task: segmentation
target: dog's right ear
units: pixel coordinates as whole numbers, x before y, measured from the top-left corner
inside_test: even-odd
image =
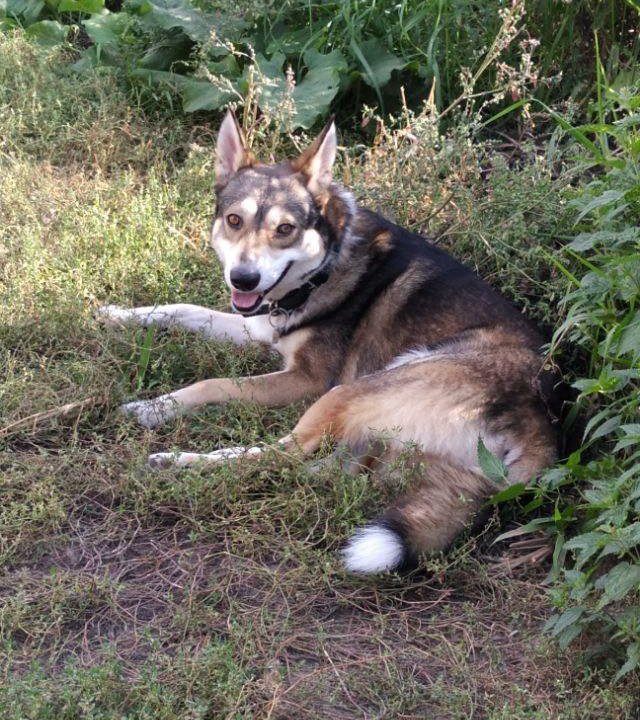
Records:
[[[241,167],[250,164],[251,156],[247,149],[242,131],[233,111],[228,110],[221,125],[217,140],[215,174],[216,172],[216,188],[222,188],[229,180]]]

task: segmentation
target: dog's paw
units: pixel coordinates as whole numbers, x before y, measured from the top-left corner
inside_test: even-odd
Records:
[[[127,322],[131,319],[131,313],[129,309],[116,305],[105,305],[98,307],[95,311],[95,316],[98,321],[104,325],[113,326],[121,325]]]
[[[156,470],[171,467],[175,465],[179,465],[180,456],[184,453],[162,452],[157,453],[154,453],[148,456],[147,462],[150,468]]]
[[[179,403],[169,395],[150,400],[133,401],[120,406],[119,411],[128,416],[135,417],[139,424],[149,429],[152,429],[162,424],[175,417],[179,414],[181,407]]]
[[[156,469],[171,467],[177,467],[181,468],[190,467],[203,467],[240,459],[246,457],[254,457],[262,454],[262,449],[258,447],[247,448],[242,446],[221,449],[210,453],[172,452],[163,452],[151,454],[148,458],[148,464],[151,468]]]
[[[149,455],[147,463],[151,469],[161,469],[170,467],[181,468],[204,466],[216,464],[223,461],[223,456],[218,457],[217,453],[212,453],[204,454],[188,452],[160,452]]]

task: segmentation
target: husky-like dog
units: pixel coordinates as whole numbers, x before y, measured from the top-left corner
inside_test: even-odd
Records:
[[[420,236],[408,232],[375,213],[357,206],[352,195],[331,177],[336,153],[336,130],[332,121],[300,157],[273,165],[258,163],[249,152],[234,114],[226,114],[217,141],[216,187],[217,209],[210,240],[221,261],[235,315],[183,304],[128,309],[106,305],[101,312],[106,321],[180,326],[215,339],[268,344],[284,358],[284,370],[255,377],[204,380],[158,398],[128,403],[122,408],[149,429],[197,406],[236,399],[274,406],[317,397],[282,445],[309,455],[318,449],[324,436],[350,448],[366,466],[376,461],[375,439],[385,436],[385,458],[410,443],[423,455],[424,478],[370,524],[354,533],[343,553],[346,568],[357,573],[393,570],[421,553],[445,548],[466,525],[495,486],[482,472],[477,457],[478,439],[507,466],[509,482],[527,482],[556,459],[556,438],[539,391],[542,379],[541,337],[519,312],[470,270]],[[209,453],[158,453],[149,457],[150,465],[213,463],[260,455],[262,448],[228,448]]]

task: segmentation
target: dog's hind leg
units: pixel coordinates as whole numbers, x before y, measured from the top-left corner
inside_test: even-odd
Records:
[[[478,439],[482,438],[489,450],[500,457],[509,471],[509,482],[526,482],[555,460],[553,436],[546,418],[532,396],[512,397],[513,407],[497,418],[487,412],[487,402],[499,389],[461,357],[453,361],[442,359],[401,367],[336,388],[322,397],[309,408],[291,434],[305,455],[319,448],[324,434],[357,450],[378,437],[386,438],[393,452],[409,444],[417,448],[424,460],[424,474],[409,492],[400,497],[375,521],[355,532],[342,554],[346,568],[361,574],[395,569],[421,554],[445,549],[462,530],[472,522],[484,499],[497,490],[497,486],[483,475],[477,460]]]
[[[163,305],[126,308],[115,305],[102,306],[96,311],[99,321],[109,325],[132,323],[146,327],[153,324],[163,327],[180,327],[189,331],[198,332],[209,338],[232,342],[238,345],[244,345],[253,342],[272,344],[273,330],[266,315],[247,317],[230,313],[225,313],[190,304],[171,304]]]

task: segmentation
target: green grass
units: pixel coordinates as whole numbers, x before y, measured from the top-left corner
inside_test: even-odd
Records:
[[[7,720],[99,718],[463,718],[512,719],[633,718],[637,712],[638,678],[613,684],[607,663],[595,668],[541,636],[550,608],[540,567],[507,574],[491,546],[498,517],[484,535],[463,540],[448,556],[432,559],[414,576],[357,579],[342,572],[336,553],[349,533],[394,494],[394,487],[360,476],[352,479],[330,465],[315,471],[278,454],[253,467],[222,467],[209,472],[148,472],[144,462],[148,452],[170,448],[208,449],[271,439],[290,429],[301,408],[276,411],[236,404],[211,409],[152,433],[138,428],[114,410],[123,399],[155,394],[206,376],[243,374],[272,366],[273,358],[172,331],[156,331],[147,342],[146,330],[102,328],[91,315],[100,302],[147,303],[184,300],[223,308],[227,301],[217,265],[205,247],[213,187],[212,128],[165,117],[144,117],[108,70],[76,76],[66,70],[58,51],[36,50],[20,36],[0,37],[0,564],[0,707]],[[542,261],[567,229],[560,210],[570,173],[557,178],[545,162],[509,167],[502,156],[461,136],[430,146],[428,122],[419,120],[415,128],[425,142],[371,152],[365,164],[343,156],[344,175],[364,201],[413,226],[430,231],[543,321],[554,320],[550,299],[564,292],[567,279]],[[87,400],[80,412],[45,414],[53,409]],[[479,169],[488,162],[495,169],[486,180]]]

